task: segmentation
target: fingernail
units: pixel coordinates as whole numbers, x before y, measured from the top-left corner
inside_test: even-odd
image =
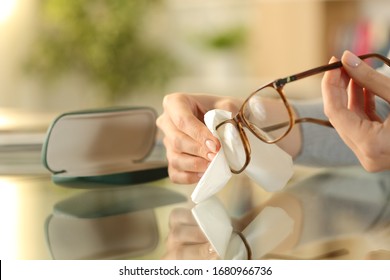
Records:
[[[215,154],[213,153],[208,153],[207,156],[210,161],[211,161],[215,158]]]
[[[211,254],[212,254],[216,253],[213,247],[210,245],[208,249],[208,253]]]
[[[344,60],[346,64],[352,67],[358,67],[362,60],[354,54],[348,51],[347,51],[345,52],[344,53],[343,60]]]
[[[211,152],[216,153],[217,151],[217,147],[215,143],[211,140],[206,140],[206,142],[205,143],[208,148]]]

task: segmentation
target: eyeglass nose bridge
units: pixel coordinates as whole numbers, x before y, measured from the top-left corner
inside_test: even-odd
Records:
[[[241,169],[237,170],[232,169],[230,165],[229,164],[230,169],[233,174],[239,174],[243,172],[249,164],[250,163],[251,155],[251,149],[250,145],[249,140],[244,129],[245,124],[244,123],[240,114],[237,114],[234,118],[226,120],[222,122],[216,126],[216,130],[222,126],[228,123],[230,123],[238,130],[240,137],[240,139],[243,145],[245,153],[246,159],[244,164]]]

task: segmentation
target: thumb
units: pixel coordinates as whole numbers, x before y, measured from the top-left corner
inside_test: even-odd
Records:
[[[375,70],[353,53],[349,51],[345,51],[341,59],[343,66],[345,70],[348,74],[358,85],[367,89],[372,92],[372,93],[381,97],[390,103],[390,78],[380,73]]]

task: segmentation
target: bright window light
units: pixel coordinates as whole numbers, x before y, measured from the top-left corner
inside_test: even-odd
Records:
[[[9,126],[10,124],[10,120],[6,117],[0,116],[0,128],[4,128]]]
[[[0,178],[0,222],[1,226],[0,235],[0,259],[16,259],[18,256],[18,204],[17,187],[14,182],[5,178]]]
[[[0,23],[5,22],[12,14],[16,6],[18,0],[0,0]]]

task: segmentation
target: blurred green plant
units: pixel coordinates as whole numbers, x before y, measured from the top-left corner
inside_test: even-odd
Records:
[[[198,39],[203,46],[211,50],[215,50],[219,51],[228,50],[230,51],[239,49],[239,48],[244,46],[246,42],[247,31],[244,27],[240,26],[234,26],[218,32],[214,32],[211,34],[202,34]]]
[[[29,73],[38,74],[46,81],[53,81],[65,73],[74,71],[85,74],[92,81],[105,87],[108,99],[112,100],[141,88],[160,87],[164,85],[177,70],[178,64],[175,60],[173,55],[158,42],[147,36],[147,22],[144,17],[153,8],[162,3],[163,0],[143,0],[135,1],[113,0],[41,0],[39,10],[38,38],[27,60],[26,68]]]

